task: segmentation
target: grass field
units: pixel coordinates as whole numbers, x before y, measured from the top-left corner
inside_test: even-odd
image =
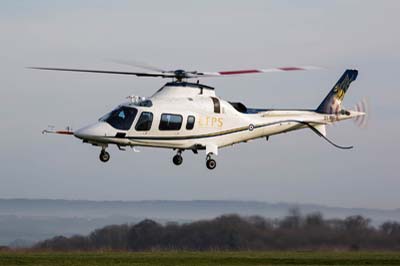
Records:
[[[156,265],[168,266],[177,265],[193,266],[218,265],[227,265],[231,266],[242,265],[400,265],[400,252],[137,252],[133,253],[123,252],[73,252],[69,253],[49,252],[0,252],[0,265],[10,266],[19,265],[47,265],[67,266],[116,265],[120,266],[127,265],[141,265],[139,266]]]

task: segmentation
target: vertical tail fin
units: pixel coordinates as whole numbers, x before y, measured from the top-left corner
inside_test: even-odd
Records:
[[[317,112],[322,113],[332,114],[337,113],[341,110],[341,104],[343,100],[344,96],[350,85],[352,81],[356,80],[358,74],[358,70],[346,70],[338,81],[333,88],[322,102],[316,110]]]

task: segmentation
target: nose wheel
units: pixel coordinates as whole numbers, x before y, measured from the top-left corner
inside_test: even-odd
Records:
[[[207,155],[206,161],[206,165],[208,169],[212,170],[215,169],[216,165],[216,161],[215,160],[211,158],[211,154]]]
[[[100,161],[101,161],[105,163],[105,162],[109,161],[110,157],[110,154],[104,150],[102,150],[99,156]]]
[[[173,157],[173,163],[178,166],[182,164],[183,160],[183,158],[181,154],[181,151],[177,151],[179,152]]]

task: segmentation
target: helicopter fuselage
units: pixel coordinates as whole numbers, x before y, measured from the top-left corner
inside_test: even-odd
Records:
[[[350,113],[341,115],[335,114],[334,116],[318,113],[312,110],[284,110],[262,109],[249,109],[240,103],[231,103],[221,99],[216,96],[213,88],[196,83],[178,82],[170,82],[163,87],[151,97],[147,99],[137,98],[122,104],[110,113],[109,117],[102,118],[96,123],[73,132],[75,136],[89,143],[100,146],[105,147],[109,144],[115,144],[119,146],[144,146],[176,149],[181,151],[186,150],[196,151],[205,149],[207,154],[218,154],[218,149],[238,143],[312,126],[324,134],[324,124],[353,117]],[[127,125],[121,125],[117,120],[125,120],[129,120]]]

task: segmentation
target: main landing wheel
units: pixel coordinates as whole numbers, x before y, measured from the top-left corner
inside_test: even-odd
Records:
[[[207,168],[211,170],[215,169],[216,165],[216,161],[215,160],[210,158],[211,159],[207,159],[206,164]]]
[[[179,154],[176,154],[173,158],[173,163],[178,166],[179,165],[181,165],[183,161],[183,157]]]
[[[106,162],[109,161],[110,157],[110,154],[107,152],[103,150],[102,150],[99,156],[99,158],[102,162]]]

